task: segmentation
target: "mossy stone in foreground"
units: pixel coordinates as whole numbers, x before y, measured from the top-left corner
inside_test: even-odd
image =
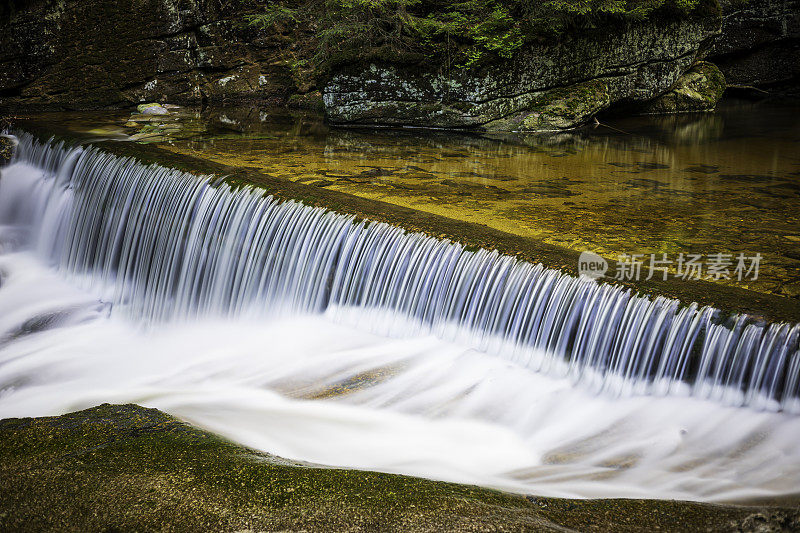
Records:
[[[251,530],[332,531],[564,531],[585,530],[614,531],[744,531],[767,525],[773,531],[800,526],[800,512],[788,509],[721,506],[684,502],[633,500],[570,500],[523,497],[486,489],[382,473],[314,467],[247,450],[189,426],[161,412],[135,405],[105,405],[59,417],[0,420],[0,531],[220,531]]]

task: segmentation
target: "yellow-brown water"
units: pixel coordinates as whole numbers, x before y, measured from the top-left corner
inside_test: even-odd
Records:
[[[231,165],[257,169],[278,177],[473,222],[581,251],[589,250],[614,259],[620,254],[665,254],[674,267],[679,253],[708,255],[720,253],[762,255],[758,278],[738,280],[731,264],[730,278],[718,282],[796,298],[800,295],[800,107],[791,103],[728,102],[714,114],[622,119],[588,130],[553,136],[507,136],[495,138],[421,130],[356,130],[327,128],[319,117],[310,114],[263,111],[242,108],[183,113],[182,132],[173,130],[143,139],[173,151]],[[88,131],[100,125],[130,136],[138,129],[121,127],[129,115],[93,116],[89,122],[84,114],[80,120],[68,118],[74,128]]]

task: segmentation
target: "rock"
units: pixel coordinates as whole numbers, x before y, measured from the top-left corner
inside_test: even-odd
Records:
[[[724,76],[716,66],[708,62],[699,62],[682,76],[671,90],[647,105],[644,112],[654,114],[661,114],[691,112],[713,111],[717,103],[725,91],[726,85]]]
[[[141,104],[137,106],[137,110],[140,114],[149,115],[164,115],[170,112],[160,104],[156,103],[150,103],[148,104]]]
[[[6,165],[11,159],[15,145],[13,139],[5,135],[0,135],[0,166]]]
[[[138,114],[132,114],[129,119],[129,122],[140,123],[145,123],[153,121],[159,121],[160,117],[150,115]]]
[[[0,530],[7,531],[351,531],[462,532],[471,531],[624,531],[628,532],[761,531],[795,530],[800,516],[797,508],[732,506],[665,500],[608,499],[576,500],[516,495],[484,488],[383,473],[324,467],[297,462],[245,449],[158,411],[133,405],[104,405],[56,417],[0,420]]]
[[[786,86],[797,91],[800,86],[800,0],[722,0],[722,34],[714,42],[707,57],[717,65],[724,74],[728,84],[735,86]]]
[[[0,107],[11,109],[91,109],[129,106],[145,101],[167,101],[179,104],[198,104],[206,100],[240,101],[257,99],[268,102],[280,101],[296,90],[290,69],[283,59],[286,51],[285,38],[261,34],[248,23],[239,2],[210,2],[194,0],[138,0],[134,2],[120,2],[116,0],[69,0],[24,2],[15,0],[9,8],[0,8]],[[220,86],[218,80],[237,75],[237,83]]]
[[[320,91],[313,91],[313,92],[302,94],[295,94],[290,96],[287,102],[287,104],[290,108],[301,109],[323,112],[324,110],[324,106],[322,94]]]
[[[600,111],[608,107],[610,103],[610,98],[607,84],[601,80],[594,80],[589,82],[543,92],[537,100],[533,101],[529,107],[530,112],[523,112],[516,116],[487,123],[487,129],[497,131],[559,131],[573,128],[584,123]]]
[[[130,136],[130,140],[135,141],[143,141],[147,140],[152,142],[155,140],[161,140],[166,138],[163,132],[159,131],[153,131],[151,132],[141,132]]]
[[[636,23],[617,30],[566,35],[557,41],[523,48],[510,61],[491,65],[478,72],[461,69],[431,69],[420,72],[420,65],[404,66],[388,64],[373,64],[366,67],[352,66],[334,74],[322,93],[326,111],[331,122],[343,124],[406,125],[426,127],[471,128],[493,131],[523,130],[534,131],[572,128],[587,122],[594,114],[616,103],[643,103],[669,90],[693,64],[703,48],[719,31],[720,18],[712,12],[694,19]]]
[[[260,31],[246,22],[247,2],[208,2],[196,0],[142,0],[132,3],[113,0],[69,0],[24,2],[16,0],[0,13],[0,107],[10,109],[86,109],[127,106],[144,101],[165,101],[195,105],[206,101],[284,103],[291,94],[313,95],[320,81],[311,70],[296,68],[312,54],[314,23],[303,25],[306,37]],[[567,37],[521,50],[515,59],[473,73],[436,65],[426,65],[429,71],[418,79],[409,73],[419,66],[378,65],[374,72],[364,66],[338,69],[325,92],[329,115],[334,122],[480,128],[493,120],[498,128],[506,119],[526,113],[546,116],[549,111],[535,108],[537,102],[547,99],[544,92],[603,78],[608,87],[609,104],[647,101],[668,89],[705,49],[720,17],[710,15],[701,20],[644,23],[620,29],[599,28],[589,35]],[[800,77],[800,0],[723,0],[723,36],[711,48],[711,56],[731,84],[759,86],[794,81]],[[296,97],[294,105],[313,108],[317,98]],[[370,82],[356,91],[348,80]]]
[[[785,531],[796,531],[800,530],[800,517],[794,513],[786,513],[779,510],[766,510],[748,516],[738,524],[736,524],[736,530],[751,533],[781,533]]]

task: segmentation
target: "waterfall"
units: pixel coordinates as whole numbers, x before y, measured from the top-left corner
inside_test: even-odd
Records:
[[[487,250],[469,251],[459,244],[293,202],[279,201],[254,187],[233,187],[227,183],[108,154],[94,147],[73,147],[51,140],[42,144],[25,132],[17,132],[19,143],[12,163],[27,168],[25,172],[5,173],[0,181],[0,223],[28,229],[27,242],[48,262],[74,282],[103,294],[116,310],[147,323],[205,318],[321,313],[392,336],[431,333],[513,361],[538,372],[570,377],[574,382],[604,395],[692,395],[728,404],[800,413],[800,325],[780,323],[766,324],[746,315],[729,316],[719,310],[660,297],[648,298],[622,288],[572,276]]]

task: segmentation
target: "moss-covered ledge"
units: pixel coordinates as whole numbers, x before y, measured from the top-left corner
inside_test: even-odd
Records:
[[[154,409],[136,405],[104,405],[57,417],[0,420],[0,531],[326,531],[645,531],[755,531],[756,526],[770,525],[773,531],[800,527],[800,510],[790,508],[726,506],[687,502],[648,500],[567,500],[519,496],[481,488],[389,474],[304,465],[249,450],[192,427]]]

